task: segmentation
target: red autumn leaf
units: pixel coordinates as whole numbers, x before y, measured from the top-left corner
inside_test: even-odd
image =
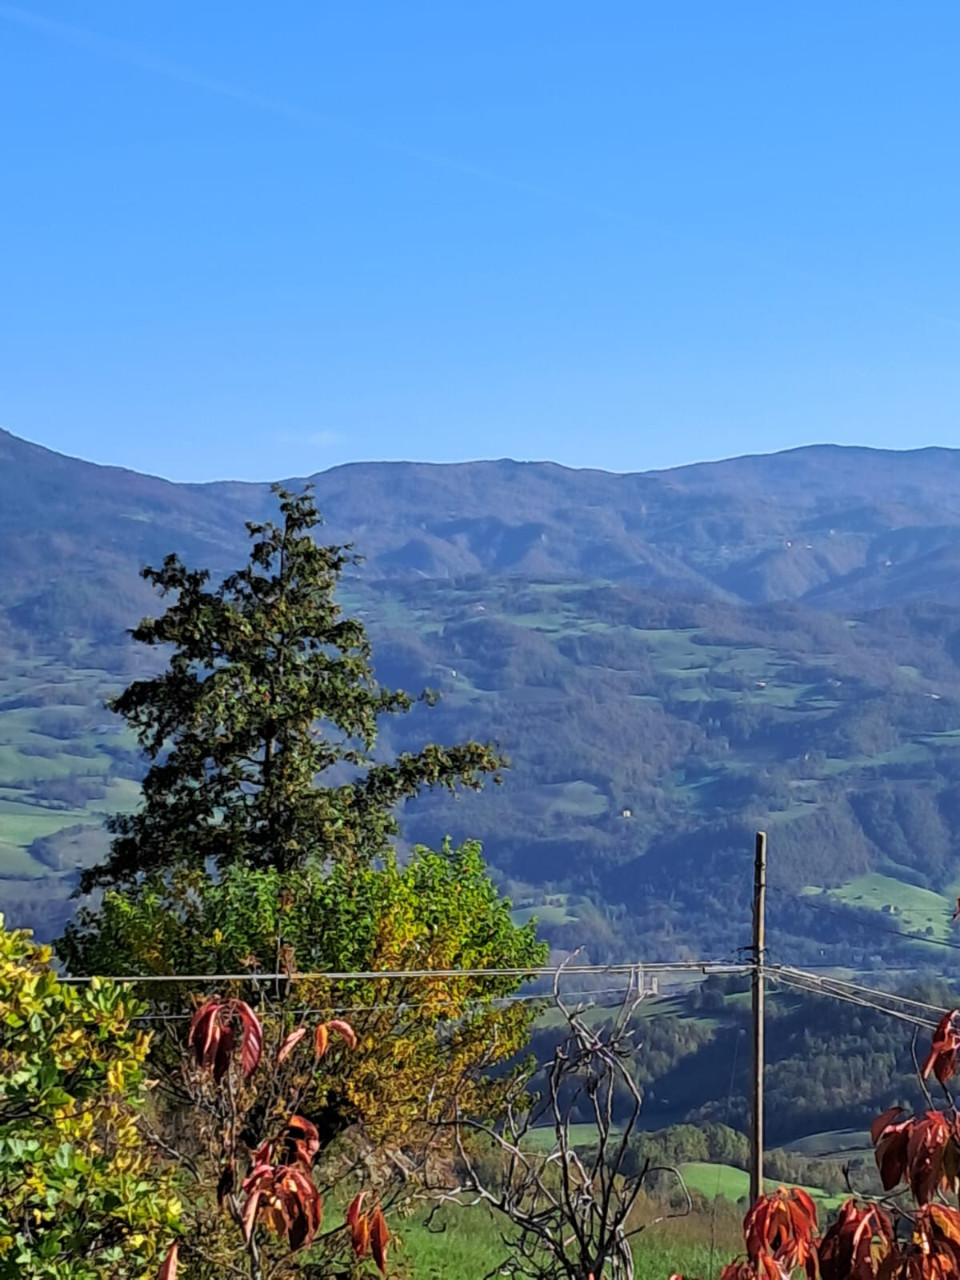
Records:
[[[330,1021],[326,1024],[329,1031],[335,1031],[340,1034],[351,1050],[357,1048],[357,1035],[351,1024],[343,1020],[335,1019]]]
[[[354,1223],[361,1214],[362,1204],[367,1192],[360,1192],[352,1200],[347,1210],[345,1219],[347,1224],[352,1227]]]
[[[789,1194],[791,1198],[788,1202],[788,1208],[797,1225],[799,1231],[815,1232],[817,1228],[817,1212],[813,1201],[809,1194],[801,1187],[793,1187]]]
[[[891,1126],[897,1117],[903,1113],[904,1107],[894,1106],[881,1113],[873,1122],[870,1129],[871,1145],[876,1146],[879,1139],[886,1129]]]
[[[158,1280],[176,1280],[178,1269],[178,1245],[175,1241],[170,1247],[158,1274]]]
[[[219,1018],[219,1014],[222,1007],[218,1001],[210,999],[197,1008],[192,1018],[188,1034],[188,1045],[193,1050],[198,1066],[209,1067],[213,1063],[217,1049],[221,1030]]]
[[[278,1066],[282,1064],[306,1034],[307,1028],[302,1026],[288,1034],[282,1043],[277,1054],[276,1062]]]
[[[242,1228],[245,1242],[249,1243],[252,1236],[261,1199],[265,1192],[269,1194],[276,1170],[269,1163],[255,1163],[251,1172],[242,1183],[242,1189],[247,1195],[242,1212]],[[261,1153],[267,1144],[262,1144]]]
[[[242,1040],[241,1055],[241,1066],[245,1076],[250,1076],[259,1063],[262,1052],[263,1029],[251,1008],[243,1001],[234,999],[223,1003],[211,998],[203,1003],[194,1013],[188,1034],[188,1043],[200,1068],[213,1067],[215,1080],[219,1083],[227,1072],[236,1041],[233,1019],[239,1020]]]
[[[315,1052],[317,1059],[321,1058],[326,1054],[329,1044],[329,1036],[326,1024],[321,1023],[316,1027],[314,1041]]]
[[[720,1272],[719,1280],[756,1280],[756,1272],[750,1263],[746,1260],[728,1263]]]
[[[261,1024],[252,1010],[244,1001],[234,1000],[230,1002],[232,1011],[238,1015],[242,1026],[241,1066],[244,1076],[248,1077],[253,1074],[259,1064],[262,1053],[263,1035]]]
[[[781,1280],[788,1280],[790,1274],[788,1269],[780,1264],[773,1256],[765,1253],[760,1256],[757,1263],[757,1269],[760,1280]]]
[[[943,1084],[955,1074],[958,1051],[960,1047],[960,1034],[953,1020],[960,1015],[960,1011],[952,1010],[942,1017],[933,1034],[931,1048],[922,1068],[922,1075],[925,1080],[933,1070],[938,1081]]]
[[[919,1248],[918,1253],[908,1258],[908,1276],[913,1280],[954,1280],[960,1273],[960,1214],[955,1210],[946,1206],[932,1204],[919,1208],[914,1219],[914,1242]]]
[[[265,1180],[269,1180],[274,1171],[274,1167],[270,1162],[270,1152],[274,1144],[270,1142],[264,1142],[253,1156],[251,1171],[242,1183],[242,1188],[246,1193],[262,1186]],[[266,1153],[266,1157],[262,1158]]]
[[[322,1213],[322,1203],[318,1192],[312,1181],[303,1169],[297,1166],[281,1166],[277,1169],[274,1184],[274,1191],[282,1208],[287,1225],[286,1233],[289,1246],[293,1252],[310,1245],[320,1224]]]
[[[892,1190],[904,1178],[907,1162],[907,1150],[912,1120],[895,1121],[895,1117],[901,1114],[903,1109],[898,1107],[889,1109],[876,1119],[871,1127],[871,1138],[875,1147],[875,1157],[884,1190]]]
[[[954,1245],[960,1247],[960,1211],[948,1206],[936,1204],[930,1204],[928,1211],[930,1220],[941,1234]]]
[[[940,1186],[944,1176],[943,1161],[945,1147],[951,1135],[951,1128],[942,1112],[931,1112],[913,1121],[909,1127],[906,1154],[906,1179],[918,1204],[923,1205],[928,1204]]]
[[[390,1236],[380,1207],[378,1206],[372,1216],[370,1223],[370,1249],[374,1260],[382,1275],[386,1276],[386,1257]]]
[[[360,1258],[366,1257],[370,1248],[370,1222],[365,1214],[360,1214],[351,1226],[351,1245],[356,1256]]]
[[[243,1208],[242,1217],[243,1236],[246,1243],[250,1242],[252,1235],[262,1190],[259,1186],[253,1186],[249,1191],[247,1200]]]
[[[310,1121],[299,1115],[294,1115],[288,1121],[286,1131],[289,1146],[297,1158],[309,1168],[320,1148],[319,1134],[315,1125]]]
[[[350,1230],[351,1238],[351,1246],[358,1257],[365,1257],[369,1249],[370,1229],[368,1218],[361,1211],[366,1192],[360,1192],[353,1198],[346,1212],[346,1223]]]

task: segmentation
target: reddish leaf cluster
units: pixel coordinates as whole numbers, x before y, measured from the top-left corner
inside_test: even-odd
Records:
[[[922,1068],[923,1079],[929,1078],[931,1070],[941,1084],[945,1084],[956,1072],[958,1051],[960,1051],[960,1027],[956,1021],[960,1016],[960,1011],[952,1010],[943,1016],[934,1032],[931,1048]]]
[[[837,1219],[822,1238],[817,1237],[817,1214],[812,1200],[804,1190],[779,1188],[776,1193],[761,1197],[743,1220],[747,1257],[726,1265],[719,1280],[787,1280],[793,1272],[802,1269],[810,1280],[893,1280],[900,1277],[908,1255],[898,1253],[892,1223],[888,1215],[875,1206],[861,1206],[851,1199],[842,1206]],[[932,1280],[932,1276],[912,1277],[908,1280]],[[949,1280],[960,1280],[960,1272],[951,1275]]]
[[[346,1224],[350,1232],[352,1249],[359,1259],[371,1255],[382,1275],[386,1276],[386,1256],[390,1237],[382,1211],[379,1204],[371,1214],[362,1213],[362,1204],[366,1193],[361,1192],[351,1202],[346,1215]]]
[[[215,999],[209,999],[198,1007],[192,1018],[188,1035],[188,1044],[200,1068],[212,1068],[215,1082],[219,1083],[228,1070],[237,1041],[238,1027],[241,1046],[241,1065],[244,1076],[249,1077],[256,1070],[262,1054],[263,1036],[261,1024],[249,1006],[243,1000],[231,999],[222,1002]]]
[[[850,1199],[841,1208],[837,1218],[817,1246],[821,1280],[876,1280],[882,1264],[894,1255],[895,1245],[893,1224],[888,1215],[877,1206],[860,1207]]]
[[[812,1280],[817,1275],[817,1256],[815,1240],[817,1229],[816,1209],[810,1196],[800,1188],[787,1189],[780,1187],[775,1194],[761,1196],[745,1217],[744,1232],[747,1254],[756,1274],[778,1280],[801,1267]],[[736,1263],[722,1272],[721,1280],[732,1280],[741,1273]]]
[[[895,1107],[885,1112],[875,1120],[871,1128],[871,1139],[875,1149],[875,1157],[884,1189],[889,1191],[905,1180],[919,1206],[927,1205],[939,1189],[955,1190],[960,1169],[960,1134],[957,1129],[957,1122],[948,1120],[944,1113],[937,1111],[901,1120],[903,1108]]]
[[[960,1275],[960,1212],[944,1205],[930,1204],[920,1209],[915,1216],[912,1247],[908,1249],[896,1274],[898,1280],[957,1280]]]
[[[256,1164],[242,1185],[247,1197],[243,1212],[244,1239],[249,1242],[258,1218],[278,1235],[285,1236],[291,1250],[295,1251],[310,1244],[320,1224],[322,1215],[322,1200],[306,1168],[298,1164],[282,1164],[276,1166],[266,1162]]]
[[[311,1169],[321,1146],[317,1127],[302,1115],[291,1115],[279,1137],[268,1139],[251,1155],[251,1169],[241,1186],[245,1196],[239,1215],[245,1242],[249,1244],[258,1221],[286,1241],[292,1252],[310,1246],[322,1220],[322,1200],[312,1180]],[[199,1068],[212,1071],[214,1082],[219,1084],[227,1073],[239,1042],[243,1075],[249,1079],[262,1061],[263,1028],[250,1006],[238,999],[208,999],[194,1012],[188,1035],[188,1046]],[[361,1196],[351,1206],[353,1220],[349,1222],[353,1247],[360,1257],[370,1254],[385,1276],[389,1235],[379,1206],[371,1216],[360,1213]],[[358,1039],[350,1023],[337,1019],[317,1025],[313,1039],[315,1058],[322,1058],[328,1050],[331,1031],[339,1035],[352,1050]],[[220,1205],[233,1193],[236,1182],[235,1157],[231,1157],[222,1170],[216,1194]],[[281,1065],[308,1033],[303,1025],[287,1035],[277,1050],[276,1065]],[[158,1280],[177,1280],[177,1245],[170,1247]]]
[[[929,1203],[906,1215],[912,1226],[909,1240],[898,1242],[891,1217],[880,1207],[849,1200],[840,1208],[837,1219],[822,1238],[817,1239],[816,1215],[812,1201],[803,1190],[780,1188],[775,1194],[762,1197],[744,1219],[747,1258],[729,1264],[722,1270],[720,1280],[788,1280],[792,1272],[802,1269],[810,1280],[960,1280],[960,1211],[942,1204]]]
[[[289,1247],[295,1251],[311,1243],[322,1219],[322,1201],[309,1173],[320,1146],[318,1131],[313,1122],[294,1114],[279,1137],[265,1141],[252,1156],[252,1170],[241,1186],[247,1196],[241,1213],[245,1239],[249,1242],[258,1219],[277,1234],[286,1237]]]
[[[724,1267],[719,1280],[788,1280],[793,1272],[802,1269],[810,1280],[960,1280],[960,1211],[942,1203],[944,1192],[960,1192],[960,1117],[951,1099],[949,1115],[939,1110],[906,1117],[902,1107],[893,1107],[878,1116],[871,1127],[871,1138],[883,1188],[887,1192],[906,1182],[919,1208],[898,1213],[910,1224],[909,1239],[898,1239],[892,1218],[878,1206],[847,1201],[822,1239],[817,1239],[816,1212],[811,1198],[798,1188],[761,1197],[744,1219],[746,1258]],[[960,1051],[960,1009],[945,1014],[936,1027],[921,1073],[924,1080],[932,1074],[943,1085],[955,1075]]]

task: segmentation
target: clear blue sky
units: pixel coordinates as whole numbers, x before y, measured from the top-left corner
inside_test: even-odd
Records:
[[[0,426],[64,452],[184,479],[293,476],[354,459],[551,458],[570,465],[634,470],[825,440],[900,447],[960,444],[960,4],[809,0],[799,4],[705,0],[380,2],[169,0],[38,0],[22,8],[0,3]]]

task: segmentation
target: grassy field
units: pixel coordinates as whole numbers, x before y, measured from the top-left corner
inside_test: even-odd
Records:
[[[527,1135],[524,1145],[532,1151],[543,1152],[548,1152],[555,1147],[555,1130],[550,1125],[532,1129]],[[597,1138],[597,1126],[591,1122],[586,1123],[575,1123],[570,1125],[570,1136],[571,1142],[574,1147],[596,1144]]]
[[[690,1162],[679,1166],[689,1190],[697,1192],[711,1200],[718,1196],[733,1202],[738,1202],[749,1195],[749,1174],[745,1171],[730,1165],[701,1162]],[[807,1186],[806,1191],[826,1210],[832,1209],[844,1201],[845,1196],[832,1196],[819,1188]],[[765,1188],[769,1191],[775,1190],[778,1185],[777,1181],[766,1179]]]
[[[871,873],[856,878],[841,887],[824,891],[809,886],[802,891],[806,895],[821,895],[829,900],[848,906],[883,912],[891,917],[891,927],[923,933],[929,929],[931,938],[945,939],[949,934],[952,903],[944,896],[879,873]]]
[[[501,1236],[505,1224],[480,1205],[446,1209],[436,1220],[433,1231],[427,1228],[423,1219],[409,1219],[398,1231],[397,1263],[408,1280],[479,1280],[502,1264],[507,1252]],[[739,1211],[718,1201],[717,1210],[668,1221],[649,1227],[634,1238],[633,1246],[637,1280],[665,1280],[672,1272],[713,1280],[724,1264],[742,1250]],[[646,1208],[647,1218],[654,1217],[654,1210]]]
[[[68,898],[76,868],[98,859],[104,852],[103,824],[107,814],[135,806],[140,789],[134,781],[118,775],[119,766],[128,771],[134,744],[104,708],[104,699],[124,683],[106,671],[71,665],[68,661],[49,658],[11,664],[0,673],[0,907],[16,915],[19,904],[42,893],[52,902]]]

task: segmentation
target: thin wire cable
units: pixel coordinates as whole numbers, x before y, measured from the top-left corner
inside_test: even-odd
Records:
[[[932,1021],[890,1009],[884,1006],[859,998],[834,991],[825,990],[782,975],[777,977],[771,977],[772,981],[789,990],[808,995],[817,995],[881,1013],[886,1016],[905,1022],[909,1025],[929,1028],[933,1028],[937,1025]]]
[[[863,987],[857,984],[848,985],[831,981],[821,975],[809,974],[800,970],[793,970],[785,967],[772,972],[768,969],[768,975],[789,985],[800,985],[804,989],[831,996],[882,1008],[892,1014],[901,1014],[905,1017],[916,1018],[922,1015],[906,1011],[889,1009],[887,1002],[879,1006],[878,1001],[896,1002],[899,998],[884,991]],[[917,1002],[917,1007],[926,1011],[943,1012],[939,1007],[927,1005]],[[904,997],[901,1003],[912,1003]]]
[[[443,1002],[441,996],[427,1000],[384,1002],[368,1005],[305,1007],[288,1011],[291,1016],[299,1018],[320,1014],[326,1015],[383,1012],[398,1010],[413,1010]],[[476,1007],[488,1008],[492,1006],[505,1007],[519,1003],[549,1002],[553,997],[550,992],[497,997],[475,997],[459,1003],[452,998],[447,1002],[465,1009]],[[611,1009],[620,1007],[627,988],[600,988],[589,991],[568,993],[568,999],[576,997],[617,995],[617,1001],[606,1005],[591,1003],[586,1009]],[[194,1016],[192,1012],[135,1015],[130,1022],[167,1022],[189,1020]]]
[[[781,973],[768,975],[771,980],[789,988],[807,994],[816,994],[876,1011],[882,1014],[915,1026],[935,1029],[937,1022],[889,1008],[875,1002],[839,991],[826,989],[817,983],[807,983],[793,976]]]
[[[589,974],[619,974],[628,976],[637,972],[692,972],[734,974],[749,972],[753,966],[747,962],[739,964],[712,960],[685,961],[595,965],[567,965],[521,968],[500,968],[343,971],[211,974],[90,975],[58,977],[59,983],[80,984],[96,981],[137,984],[144,983],[181,983],[206,984],[224,982],[290,982],[321,980],[336,982],[452,978],[555,978],[559,972],[567,976]]]
[[[767,971],[775,970],[804,978],[813,982],[850,992],[856,992],[906,1004],[925,1011],[938,1013],[942,1015],[945,1011],[942,1006],[930,1004],[905,995],[872,987],[845,979],[833,977],[828,974],[817,974],[792,966],[767,966]]]
[[[827,998],[850,1004],[856,1007],[879,1013],[885,1016],[902,1022],[907,1025],[932,1031],[937,1027],[935,1022],[894,1011],[870,1002],[829,992],[817,991],[813,988],[805,987],[801,984],[787,982],[785,986],[797,993],[814,994]]]

